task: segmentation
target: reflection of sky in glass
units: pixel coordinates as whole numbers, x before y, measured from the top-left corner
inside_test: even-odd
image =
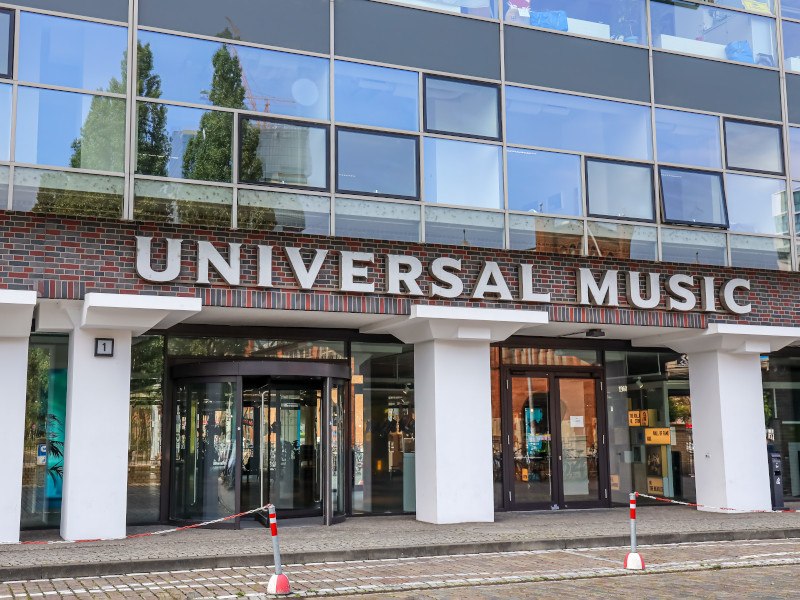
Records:
[[[165,130],[171,142],[171,152],[167,167],[167,176],[177,178],[183,178],[183,155],[189,142],[197,133],[200,127],[200,120],[207,111],[200,109],[175,106],[168,106]]]
[[[515,210],[567,215],[582,215],[580,156],[511,148],[507,150],[508,188],[508,201],[510,210]]]
[[[731,230],[739,232],[773,234],[788,234],[788,218],[786,214],[786,196],[784,192],[785,187],[784,180],[731,174],[725,174],[727,204]]]
[[[341,191],[361,192],[394,196],[417,197],[417,164],[416,139],[411,137],[391,136],[340,130],[338,134],[337,157],[337,188]]]
[[[412,131],[417,131],[419,127],[418,114],[418,74],[410,71],[341,61],[336,61],[334,68],[335,72],[335,117],[337,122],[342,122]]]
[[[800,178],[800,128],[796,127],[790,127],[789,130],[790,154],[790,166],[792,174],[792,178],[796,180]]]
[[[93,90],[125,92],[124,85],[114,90],[109,90],[109,84],[112,79],[120,81],[122,74],[122,64],[127,44],[127,28],[23,12],[20,23],[19,62],[19,80]]]
[[[590,214],[612,217],[646,219],[654,219],[652,171],[650,167],[599,161],[587,160],[588,201]]]
[[[72,143],[81,137],[81,128],[90,110],[93,96],[84,94],[20,87],[18,92],[15,161],[25,163],[58,166],[70,166],[70,160],[74,153]],[[113,99],[118,105],[119,110],[116,119],[124,127],[124,100]],[[123,137],[120,130],[119,141]],[[84,163],[85,168],[93,168]]]
[[[726,225],[721,175],[714,173],[709,173],[662,168],[660,174],[661,178],[662,194],[666,220],[681,222],[722,225]]]
[[[781,128],[777,126],[770,126],[730,121],[726,121],[725,130],[727,161],[727,167],[781,173],[783,169]]]
[[[328,119],[328,59],[228,44],[229,52],[238,56],[242,68],[245,91],[244,106],[231,107],[278,114],[319,119]],[[161,78],[161,98],[210,105],[209,94],[214,73],[212,61],[214,54],[222,47],[221,43],[143,31],[138,34],[141,45],[149,44],[153,52],[154,73]]]
[[[0,160],[8,161],[10,157],[10,141],[11,119],[11,109],[12,87],[9,85],[0,85]]]
[[[663,162],[717,168],[721,167],[719,127],[719,121],[718,117],[664,109],[656,109],[656,142],[659,162]]]
[[[507,137],[509,143],[639,159],[652,159],[650,107],[508,86],[506,90],[507,122]]]
[[[10,70],[9,59],[9,39],[11,18],[10,13],[0,12],[0,75],[9,75]]]
[[[425,185],[425,200],[429,202],[491,208],[503,208],[500,146],[433,138],[425,138],[424,143]]]
[[[793,71],[800,71],[800,24],[784,20],[782,23],[785,66],[786,70]]]
[[[499,120],[498,113],[499,91],[497,87],[492,85],[481,85],[458,81],[428,77],[426,81],[425,101],[426,105],[426,128],[430,131],[472,135],[488,138],[499,138]]]

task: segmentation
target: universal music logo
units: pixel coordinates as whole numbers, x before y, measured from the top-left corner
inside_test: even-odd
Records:
[[[255,245],[258,260],[256,288],[273,288],[273,266],[275,257],[285,258],[300,289],[311,290],[318,288],[317,281],[324,265],[333,265],[338,275],[338,289],[343,292],[373,293],[446,299],[463,298],[551,304],[551,293],[537,288],[532,264],[517,264],[515,276],[507,278],[496,261],[485,260],[478,274],[467,289],[461,259],[443,255],[426,261],[411,255],[312,249],[284,246]],[[629,306],[639,309],[656,309],[665,297],[666,310],[716,312],[718,299],[722,310],[739,315],[750,313],[753,305],[741,301],[750,287],[750,280],[738,278],[723,280],[714,277],[679,274],[668,276],[655,272],[604,270],[597,275],[590,268],[578,268],[567,272],[574,273],[577,301],[580,305],[615,307],[620,305],[620,282],[624,283],[625,297]],[[196,284],[209,285],[211,267],[231,286],[241,286],[241,243],[228,243],[227,260],[211,242],[197,241]],[[146,281],[158,283],[172,282],[180,276],[185,240],[166,238],[166,266],[159,272],[152,267],[153,237],[136,236],[136,271]],[[426,269],[430,280],[425,291],[420,281]],[[374,269],[380,262],[385,267],[381,270]],[[386,281],[378,281],[379,271]]]

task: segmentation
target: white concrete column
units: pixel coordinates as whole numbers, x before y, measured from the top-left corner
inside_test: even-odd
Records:
[[[760,353],[734,353],[722,351],[688,353],[689,365],[693,439],[697,502],[708,506],[733,508],[739,510],[767,510],[771,508],[764,417]]]
[[[185,298],[89,293],[82,303],[64,303],[60,305],[72,326],[70,337],[64,456],[64,479],[62,499],[61,536],[66,540],[125,537],[126,532],[127,486],[131,352],[131,338],[157,326],[166,327],[200,311],[202,302],[196,298]],[[98,337],[113,340],[114,356],[96,356],[96,341]],[[61,327],[64,320],[56,317],[52,306],[43,311],[43,323]]]
[[[419,305],[412,307],[411,314],[361,331],[391,333],[406,343],[414,343],[415,422],[416,520],[439,524],[494,521],[491,413],[490,343],[505,339],[520,330],[548,323],[547,312],[495,309],[461,308]]]
[[[3,432],[0,436],[0,484],[2,488],[0,495],[0,543],[13,543],[19,541],[20,530],[24,440],[28,349],[33,311],[36,303],[36,293],[32,291],[0,290],[0,380],[2,384],[0,395],[0,413],[3,419]]]
[[[666,346],[688,355],[689,366],[693,440],[697,502],[710,507],[728,508],[741,511],[771,509],[767,456],[760,355],[776,351],[800,338],[800,328],[712,324],[705,330],[684,330],[657,337],[635,340],[634,346]]]

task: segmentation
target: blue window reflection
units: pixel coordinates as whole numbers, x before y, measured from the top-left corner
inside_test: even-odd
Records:
[[[787,200],[785,190],[785,182],[780,179],[739,175],[727,173],[725,179],[727,202],[731,231],[750,233],[777,234],[788,234]]]
[[[336,121],[341,122],[412,131],[419,131],[418,74],[414,72],[336,60],[334,69]]]
[[[781,0],[781,13],[783,17],[786,17],[800,20],[800,0]]]
[[[434,138],[425,138],[424,145],[425,189],[425,200],[429,202],[488,208],[503,208],[501,150],[499,146]]]
[[[792,178],[796,180],[800,179],[800,128],[796,127],[790,127],[789,130],[790,158],[790,166]]]
[[[17,162],[118,172],[124,169],[125,101],[121,99],[34,88],[19,87],[18,94],[15,157]]]
[[[179,101],[244,109],[261,112],[317,119],[329,119],[329,63],[327,59],[176,36],[145,31],[139,31],[140,53],[152,53],[152,72],[138,74],[141,88],[148,77],[159,77],[160,87],[143,93],[150,96]],[[239,69],[242,76],[235,75]]]
[[[656,140],[659,162],[682,164],[704,167],[721,168],[721,162],[719,123],[719,117],[664,109],[656,109],[655,117],[656,123]]]
[[[800,23],[786,21],[782,21],[784,56],[784,67],[788,71],[800,72]]]
[[[721,175],[717,173],[713,173],[675,169],[661,168],[660,173],[665,222],[680,224],[700,224],[727,227],[727,217]]]
[[[507,138],[509,143],[646,160],[652,159],[650,107],[508,86],[506,90],[506,102]]]
[[[492,18],[498,18],[496,9],[497,5],[497,0],[395,0],[395,2],[415,7],[434,8],[438,10],[458,14],[471,15]]]
[[[418,198],[417,156],[417,137],[380,134],[359,131],[339,129],[337,133],[337,191],[414,198]]]
[[[10,77],[12,68],[10,51],[11,47],[11,40],[13,35],[12,28],[13,23],[12,14],[10,11],[0,9],[0,77]]]
[[[651,39],[654,47],[707,57],[768,66],[777,66],[775,19],[771,18],[682,1],[666,0],[651,0]]]
[[[8,161],[10,157],[11,112],[12,98],[12,87],[9,85],[0,85],[0,160],[4,161]]]
[[[578,34],[603,39],[610,39],[635,44],[646,44],[645,23],[645,0],[505,0],[504,18],[508,22],[522,24]]]
[[[652,168],[648,166],[599,160],[586,160],[587,184],[588,212],[592,216],[645,220],[654,221]]]
[[[507,149],[508,192],[508,209],[553,214],[578,216],[582,214],[581,186],[581,165],[579,156],[512,148]]]
[[[499,109],[499,89],[496,85],[475,83],[427,76],[425,80],[425,126],[427,131],[458,134],[495,139],[500,138]]]
[[[127,28],[123,27],[31,13],[22,12],[20,22],[19,61],[19,80],[83,89],[126,93],[126,85],[123,79],[123,63],[127,46]]]

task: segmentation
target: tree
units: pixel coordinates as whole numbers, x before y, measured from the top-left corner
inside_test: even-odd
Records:
[[[171,140],[166,129],[167,123],[167,106],[162,104],[139,102],[137,109],[137,173],[165,177],[169,174],[167,169],[171,150]],[[137,55],[138,74],[137,89],[137,96],[151,98],[161,98],[161,77],[153,72],[153,54],[149,43],[143,46],[139,43]]]

